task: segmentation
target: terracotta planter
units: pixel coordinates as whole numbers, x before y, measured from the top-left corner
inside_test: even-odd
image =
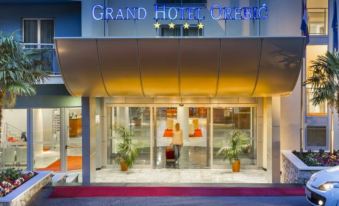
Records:
[[[141,126],[141,119],[135,118],[133,119],[135,126]]]
[[[123,160],[121,160],[120,163],[121,171],[128,171],[128,167],[127,163]]]
[[[232,164],[232,171],[235,172],[240,172],[240,160],[235,160]]]

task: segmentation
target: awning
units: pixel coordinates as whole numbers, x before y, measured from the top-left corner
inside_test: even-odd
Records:
[[[206,96],[210,97],[227,96],[261,96],[284,95],[289,94],[295,86],[301,68],[304,49],[304,37],[285,37],[213,38],[201,38],[194,38],[60,38],[56,39],[57,50],[61,71],[66,87],[73,96],[105,97],[110,96],[143,96],[147,97],[162,96]]]

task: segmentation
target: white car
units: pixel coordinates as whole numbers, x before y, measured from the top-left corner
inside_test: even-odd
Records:
[[[312,175],[309,181],[307,182],[305,190],[307,200],[313,205],[328,206],[339,206],[339,166],[338,166],[323,170]]]

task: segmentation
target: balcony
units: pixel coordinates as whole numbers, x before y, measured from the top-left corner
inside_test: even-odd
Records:
[[[55,45],[53,44],[44,44],[28,43],[24,43],[23,46],[25,50],[29,50],[34,51],[35,55],[35,57],[37,60],[42,62],[42,69],[48,72],[52,75],[60,75],[60,71],[56,54]]]

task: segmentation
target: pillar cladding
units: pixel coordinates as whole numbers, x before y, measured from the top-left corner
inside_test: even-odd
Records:
[[[82,166],[83,176],[83,185],[87,185],[95,181],[95,171],[96,145],[96,129],[95,120],[96,102],[96,98],[82,97],[82,131],[83,145],[82,154],[83,158],[82,160],[83,168]]]
[[[266,159],[264,156],[264,166],[267,166],[267,170],[269,173],[268,177],[271,183],[280,183],[280,97],[265,97],[264,100],[264,140],[265,138],[264,145],[264,151],[263,155],[266,155]]]
[[[272,143],[271,141],[272,150],[271,155],[272,153],[272,166],[271,164],[272,170],[272,183],[280,183],[280,168],[281,158],[280,137],[280,130],[281,102],[281,98],[279,97],[272,97]]]

